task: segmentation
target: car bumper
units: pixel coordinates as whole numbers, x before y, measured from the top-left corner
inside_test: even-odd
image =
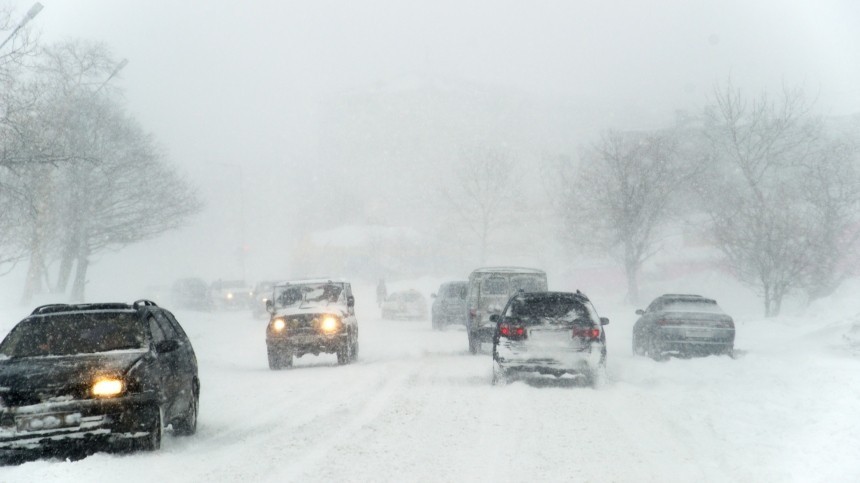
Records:
[[[296,334],[291,336],[281,337],[267,337],[267,344],[274,349],[292,354],[301,355],[309,353],[317,354],[322,353],[335,353],[347,343],[349,336],[345,333],[328,335],[322,334]]]
[[[109,399],[76,400],[56,403],[44,403],[0,410],[0,450],[32,450],[71,444],[83,444],[100,442],[112,444],[120,440],[125,440],[149,436],[148,432],[139,429],[146,426],[154,407],[157,407],[157,400],[154,394],[144,393]]]
[[[531,348],[525,344],[514,342],[502,342],[494,347],[494,361],[504,370],[510,372],[534,372],[557,375],[568,374],[591,374],[604,360],[605,354],[603,346],[596,344],[584,347],[572,347],[566,350],[541,348]]]
[[[657,345],[661,352],[673,352],[699,354],[724,353],[729,352],[733,349],[735,334],[734,330],[723,329],[707,330],[683,328],[674,329],[665,329],[659,333],[656,339]],[[691,330],[700,332],[690,332]]]

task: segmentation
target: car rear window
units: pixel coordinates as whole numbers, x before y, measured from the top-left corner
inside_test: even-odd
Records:
[[[724,314],[723,310],[713,301],[705,300],[701,301],[685,300],[678,300],[676,301],[669,301],[662,305],[662,310],[668,312],[684,312],[705,313]]]
[[[538,292],[546,290],[546,285],[543,279],[539,277],[525,276],[520,276],[512,278],[511,283],[515,291],[521,290],[525,292]]]
[[[85,353],[94,353],[125,349],[145,348],[146,339],[145,330],[136,313],[112,312],[70,313],[28,318],[18,324],[0,344],[0,354],[13,357],[58,356]]]
[[[482,285],[482,293],[492,295],[504,295],[508,294],[508,281],[503,277],[494,276],[484,279]]]
[[[446,298],[453,298],[466,299],[466,285],[449,285],[443,290],[442,296]]]
[[[505,316],[526,319],[540,320],[542,322],[555,323],[568,323],[578,320],[591,323],[590,311],[585,305],[578,301],[570,298],[552,297],[530,297],[528,298],[517,298],[512,301]]]

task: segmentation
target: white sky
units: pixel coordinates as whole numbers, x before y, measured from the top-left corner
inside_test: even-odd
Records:
[[[131,61],[115,82],[125,89],[129,106],[183,170],[199,180],[210,207],[198,223],[201,231],[194,240],[229,238],[237,223],[224,223],[223,213],[235,220],[235,206],[244,201],[249,239],[271,223],[270,202],[285,197],[283,180],[291,167],[318,161],[322,103],[342,93],[402,79],[438,79],[487,86],[528,99],[604,113],[593,128],[657,125],[670,119],[676,109],[700,110],[715,82],[728,79],[751,91],[801,84],[818,97],[822,113],[838,115],[860,113],[860,2],[849,0],[772,0],[751,2],[743,0],[579,1],[422,1],[313,1],[41,0],[45,7],[32,24],[47,42],[77,37],[105,42],[118,57]],[[22,14],[33,2],[13,2]],[[237,189],[239,170],[242,166],[242,190]],[[258,243],[272,247],[276,240]]]

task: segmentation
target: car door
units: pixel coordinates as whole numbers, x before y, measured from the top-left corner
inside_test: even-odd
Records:
[[[179,354],[178,361],[178,373],[180,380],[180,392],[182,400],[187,402],[194,395],[189,392],[193,387],[194,381],[198,375],[198,369],[196,357],[191,343],[187,335],[173,314],[166,310],[162,312],[174,330],[180,343],[179,347],[177,351]]]
[[[151,337],[153,355],[153,363],[155,376],[159,398],[159,403],[166,412],[169,407],[169,403],[175,399],[172,369],[169,362],[164,354],[159,354],[156,349],[159,344],[167,340],[167,337],[153,315],[149,314],[146,319],[148,324]]]
[[[177,341],[177,348],[168,352],[164,352],[157,355],[165,369],[165,377],[164,381],[168,398],[165,407],[165,415],[168,420],[181,413],[188,406],[190,398],[186,389],[190,387],[190,383],[184,380],[182,357],[183,353],[181,340],[176,332],[164,314],[159,311],[153,311],[154,321],[164,335],[165,339]]]

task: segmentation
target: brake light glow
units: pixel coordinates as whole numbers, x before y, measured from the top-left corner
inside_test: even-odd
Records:
[[[499,324],[499,332],[500,336],[512,339],[523,339],[527,337],[527,334],[524,327],[520,326],[512,325],[507,323]]]
[[[600,335],[600,328],[574,328],[572,334],[573,337],[579,337],[589,339],[599,339]]]

